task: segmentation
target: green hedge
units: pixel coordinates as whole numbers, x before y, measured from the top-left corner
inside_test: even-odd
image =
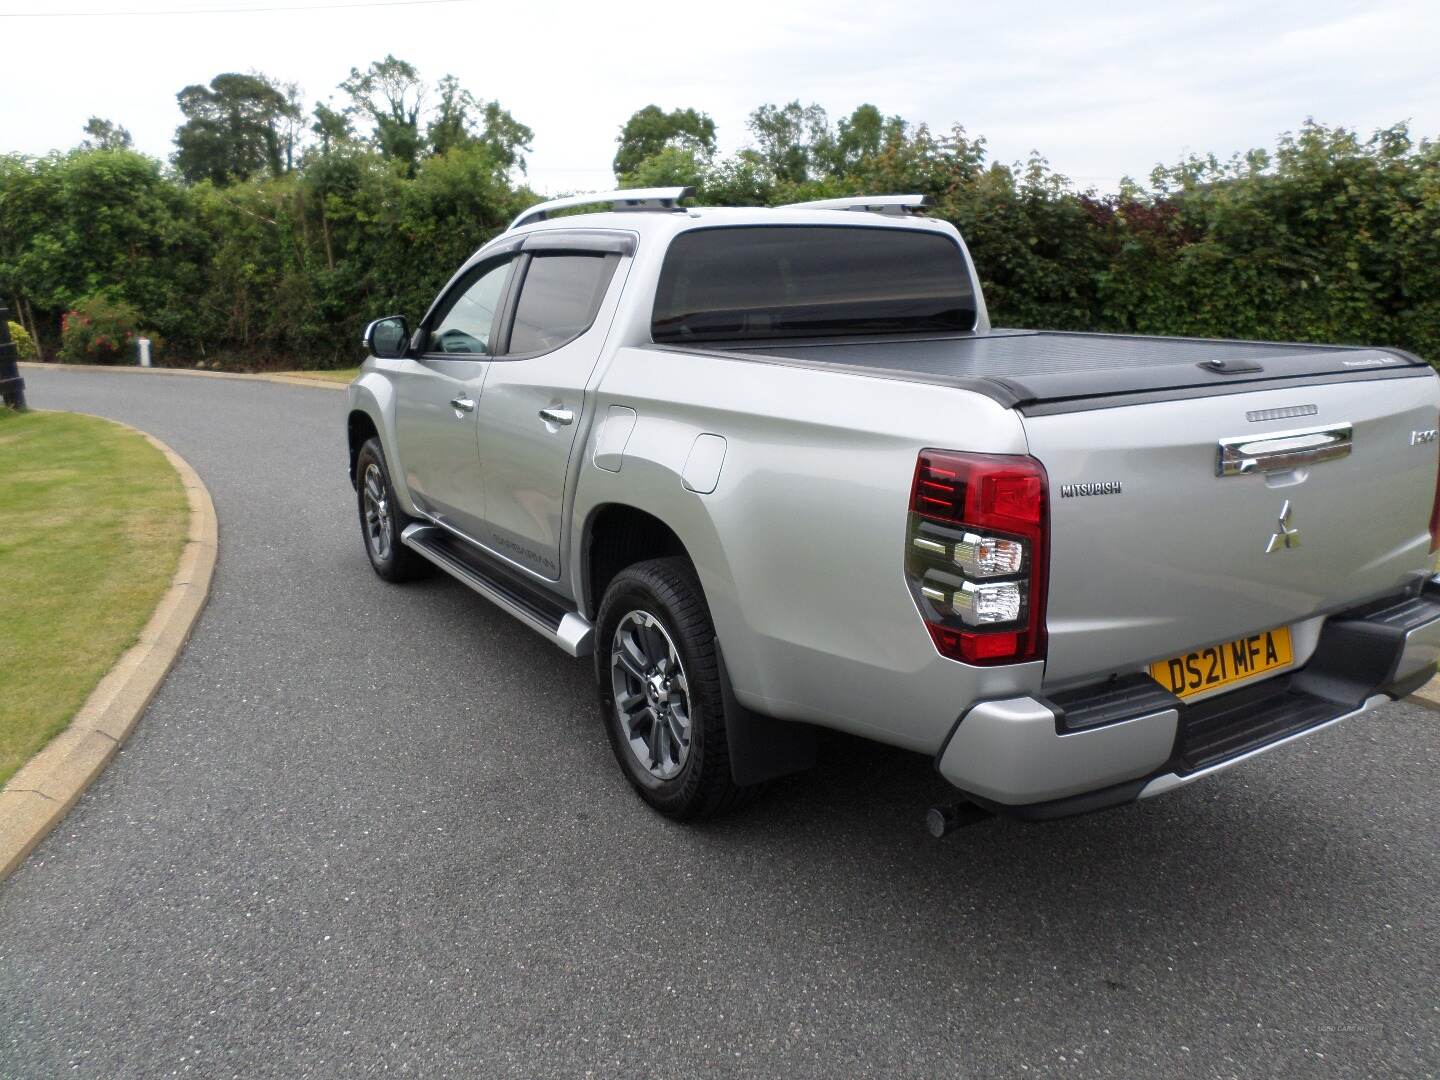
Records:
[[[1012,167],[986,163],[984,145],[958,129],[939,139],[920,127],[839,175],[797,183],[775,180],[751,154],[712,164],[670,149],[645,162],[630,182],[697,182],[702,202],[769,203],[868,191],[923,191],[935,197],[937,213],[958,225],[975,256],[995,325],[1396,345],[1440,359],[1440,147],[1397,126],[1363,140],[1348,131],[1308,124],[1269,153],[1256,152],[1227,161],[1194,157],[1108,199],[1078,192],[1039,157]],[[513,184],[484,147],[474,146],[422,161],[412,177],[362,148],[312,155],[294,175],[224,187],[180,184],[155,160],[122,150],[79,151],[42,158],[0,157],[0,295],[26,312],[52,352],[63,313],[98,293],[124,302],[168,341],[167,358],[253,366],[345,366],[354,363],[364,321],[394,311],[417,317],[461,261],[537,197]]]
[[[125,303],[168,342],[167,359],[221,361],[249,366],[338,367],[355,363],[361,329],[376,314],[421,312],[458,264],[535,198],[508,185],[482,147],[427,159],[409,180],[388,162],[363,151],[333,153],[286,177],[227,186],[184,185],[168,176],[158,162],[128,151],[79,151],[38,159],[0,158],[0,294],[25,305],[51,353],[59,339],[61,315],[100,294]]]

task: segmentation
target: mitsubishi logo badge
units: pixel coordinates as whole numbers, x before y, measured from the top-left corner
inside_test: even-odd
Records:
[[[1290,501],[1286,500],[1283,505],[1278,518],[1278,530],[1271,535],[1265,553],[1270,554],[1282,549],[1288,549],[1300,546],[1300,530],[1292,525],[1292,507]]]

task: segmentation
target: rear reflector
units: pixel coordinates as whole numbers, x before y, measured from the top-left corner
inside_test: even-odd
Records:
[[[1044,657],[1044,590],[1048,563],[1048,508],[1046,475],[1040,463],[1031,457],[969,454],[928,449],[919,455],[913,483],[906,549],[906,577],[936,647],[944,656],[972,664],[1015,663]]]

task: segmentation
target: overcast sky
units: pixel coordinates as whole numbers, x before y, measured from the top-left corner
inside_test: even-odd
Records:
[[[747,113],[761,102],[816,101],[836,117],[863,101],[941,130],[957,123],[988,140],[992,156],[1010,162],[1037,148],[1079,185],[1111,189],[1123,174],[1144,178],[1154,164],[1193,151],[1221,154],[1266,145],[1307,118],[1369,130],[1409,118],[1417,135],[1440,136],[1440,0],[1276,0],[1136,4],[916,1],[901,5],[735,0],[703,5],[491,2],[476,0],[336,7],[334,0],[0,0],[0,150],[38,154],[79,141],[86,118],[97,113],[130,128],[141,151],[166,158],[178,122],[175,91],[225,71],[257,71],[301,86],[309,103],[330,96],[349,70],[391,52],[415,64],[429,82],[451,72],[478,97],[498,100],[537,132],[528,170],[533,186],[546,193],[609,187],[617,127],[641,105],[692,106],[714,116],[725,152],[744,146]],[[33,17],[33,12],[112,12],[102,17]]]

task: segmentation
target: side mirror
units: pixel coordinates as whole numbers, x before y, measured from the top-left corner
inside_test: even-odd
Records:
[[[406,354],[409,335],[408,323],[404,317],[396,315],[372,321],[367,327],[362,338],[362,342],[368,351],[378,358],[385,359],[400,359]]]

